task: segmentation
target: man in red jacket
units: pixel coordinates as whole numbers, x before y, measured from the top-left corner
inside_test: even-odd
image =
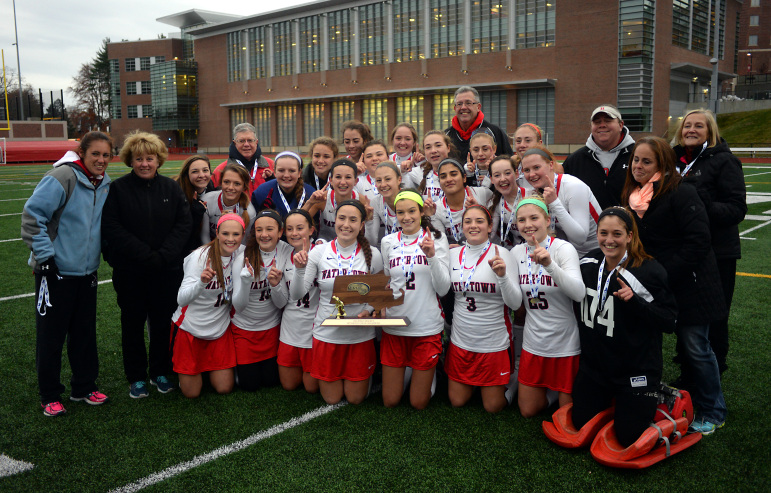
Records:
[[[274,177],[274,164],[272,160],[262,156],[256,132],[255,127],[248,123],[240,123],[233,128],[233,139],[230,146],[228,159],[215,168],[212,178],[214,185],[219,187],[220,175],[227,164],[236,164],[246,168],[251,177],[249,196],[261,184]]]

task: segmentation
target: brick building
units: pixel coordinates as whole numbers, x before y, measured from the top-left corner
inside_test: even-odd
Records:
[[[740,15],[738,60],[737,61],[737,72],[739,76],[736,89],[736,95],[743,98],[754,99],[771,99],[771,0],[745,0]]]

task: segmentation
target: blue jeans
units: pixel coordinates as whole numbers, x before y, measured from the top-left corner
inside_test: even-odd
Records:
[[[716,358],[709,341],[709,324],[703,325],[678,325],[676,332],[683,348],[682,359],[683,373],[688,375],[691,385],[688,390],[691,390],[692,401],[699,410],[699,416],[716,424],[724,423],[727,414],[727,410],[721,386],[719,369]]]

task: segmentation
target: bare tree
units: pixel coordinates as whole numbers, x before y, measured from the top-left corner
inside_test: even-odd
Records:
[[[76,108],[81,115],[86,114],[90,117],[81,121],[93,122],[93,130],[105,130],[109,123],[110,95],[109,62],[107,58],[107,44],[110,38],[105,38],[96,58],[90,62],[82,64],[77,74],[73,79],[73,84],[67,91],[74,96]]]

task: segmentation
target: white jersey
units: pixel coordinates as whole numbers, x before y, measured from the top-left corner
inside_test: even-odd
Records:
[[[327,194],[327,199],[325,207],[320,212],[319,234],[319,238],[329,242],[336,237],[335,227],[336,217],[336,208],[339,202],[335,196],[335,190],[330,190]],[[360,199],[360,193],[355,190],[352,193],[352,199]]]
[[[552,261],[549,266],[543,267],[529,260],[528,252],[532,249],[526,244],[521,244],[514,247],[512,253],[518,269],[521,290],[526,309],[526,319],[524,328],[523,349],[535,355],[545,357],[561,357],[577,355],[581,353],[577,321],[573,309],[573,301],[579,302],[584,299],[586,290],[581,274],[578,255],[574,247],[569,243],[559,239],[547,237],[540,245],[548,249]]]
[[[418,337],[441,333],[444,326],[444,319],[439,298],[448,292],[450,286],[449,269],[449,245],[444,235],[435,240],[435,254],[433,258],[427,258],[419,246],[424,234],[434,234],[429,231],[406,235],[402,232],[394,233],[383,238],[381,251],[383,256],[384,272],[391,277],[390,285],[395,294],[404,289],[404,304],[386,309],[387,317],[408,317],[411,325],[403,328],[384,328],[385,332],[393,335]]]
[[[580,257],[584,257],[588,252],[598,247],[596,231],[599,214],[602,210],[591,190],[583,181],[571,175],[557,174],[556,182],[557,199],[548,206],[557,237],[568,241],[574,246]]]
[[[451,209],[447,202],[446,197],[442,197],[436,204],[436,212],[431,218],[432,224],[446,235],[450,244],[461,244],[465,242],[465,237],[462,230],[462,217],[465,210],[465,206],[458,210]],[[465,198],[472,197],[481,205],[487,206],[492,197],[492,192],[489,188],[467,186],[465,189]]]
[[[380,198],[380,194],[376,186],[375,179],[369,175],[369,173],[365,171],[365,172],[358,176],[358,180],[355,189],[357,191],[363,195],[367,196],[371,204],[375,201]]]
[[[221,197],[222,191],[219,190],[206,193],[201,197],[202,201],[206,202],[206,211],[203,215],[201,229],[201,241],[205,244],[216,238],[216,229],[219,218],[223,215],[229,213],[234,213],[241,216],[244,212],[238,203],[232,206],[225,205]],[[248,235],[256,217],[256,211],[250,202],[247,208],[249,218],[242,241],[243,246],[247,243]]]
[[[411,152],[411,153],[404,157],[399,156],[398,154],[394,152],[394,153],[390,154],[389,159],[397,165],[401,165],[402,162],[413,159],[412,158],[414,153]]]
[[[514,202],[510,204],[502,196],[492,212],[493,218],[493,229],[491,237],[492,241],[509,249],[516,245],[525,241],[518,231],[515,212],[519,201],[525,197],[526,192],[524,188],[518,186],[517,196]]]
[[[206,265],[210,247],[202,246],[190,253],[184,260],[184,277],[178,292],[177,300],[179,305],[172,318],[175,324],[197,338],[207,340],[215,340],[222,336],[230,324],[230,314],[231,306],[227,286],[232,286],[234,272],[239,272],[243,264],[243,255],[244,247],[240,246],[236,252],[229,257],[222,258],[223,274],[226,287],[221,286],[216,276],[208,283],[204,283],[201,279],[201,275]]]
[[[468,351],[487,353],[505,350],[509,347],[511,323],[509,314],[510,308],[517,308],[521,302],[521,294],[517,285],[515,271],[510,268],[515,264],[510,252],[498,246],[499,254],[506,264],[507,270],[505,277],[499,278],[489,265],[488,261],[494,257],[496,246],[488,242],[481,245],[466,245],[450,249],[450,272],[451,286],[455,295],[451,340],[453,344]]]
[[[431,170],[426,177],[425,190],[421,193],[425,197],[429,197],[436,203],[444,197],[444,193],[440,186],[438,175],[435,171]],[[420,184],[423,180],[424,171],[422,167],[416,166],[408,173],[402,175],[402,180],[403,188],[412,188],[419,189]]]
[[[336,240],[312,250],[309,254],[307,268],[295,270],[290,287],[290,298],[297,299],[309,291],[314,281],[318,282],[320,293],[319,307],[314,321],[313,336],[320,341],[337,344],[354,344],[373,339],[375,335],[375,328],[351,327],[322,327],[321,322],[334,314],[335,306],[331,300],[335,278],[339,275],[350,275],[382,272],[383,266],[381,254],[376,248],[371,247],[372,257],[371,269],[367,269],[365,257],[358,243],[339,249]],[[347,316],[356,316],[368,306],[364,304],[346,304],[345,308]]]
[[[373,216],[372,220],[366,223],[366,235],[369,242],[379,248],[382,240],[385,236],[402,230],[397,220],[395,211],[387,204],[382,196],[378,196],[370,202],[373,209]]]
[[[316,314],[319,304],[319,289],[318,282],[314,279],[309,290],[298,298],[292,298],[288,296],[290,285],[296,270],[291,256],[290,261],[284,268],[284,275],[282,279],[282,289],[286,290],[288,299],[282,315],[279,341],[294,347],[310,349],[312,345],[312,331]],[[311,250],[319,247],[324,244],[323,239],[321,244],[311,243]]]
[[[234,288],[233,305],[235,312],[232,317],[233,324],[238,328],[249,331],[261,331],[268,330],[279,325],[281,320],[281,310],[287,302],[288,291],[282,289],[282,281],[275,287],[271,286],[267,278],[269,272],[273,266],[283,272],[286,264],[290,263],[294,248],[282,241],[278,241],[275,251],[269,252],[260,251],[262,266],[253,266],[256,276],[252,277],[245,266],[241,270]]]

